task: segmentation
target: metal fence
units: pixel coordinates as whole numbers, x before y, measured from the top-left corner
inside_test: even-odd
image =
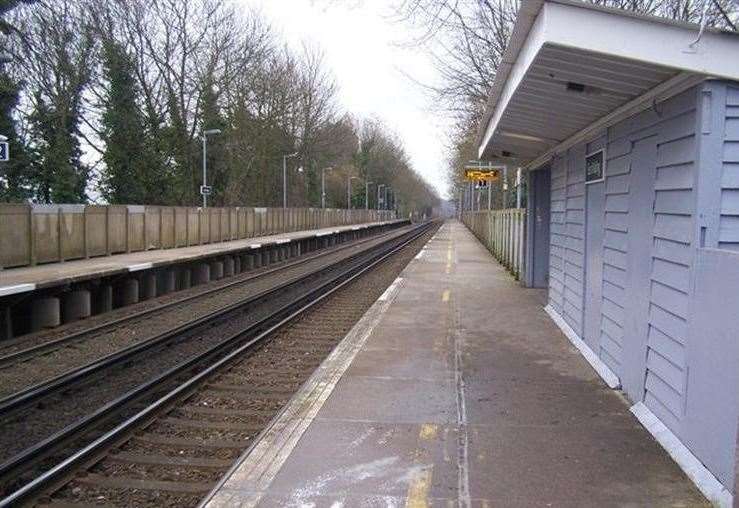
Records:
[[[513,208],[509,209],[473,212],[463,212],[462,217],[463,222],[494,256],[503,265],[518,279],[522,275],[524,266],[525,227],[526,208]]]
[[[377,222],[394,219],[395,211],[298,208],[209,208],[119,205],[46,205],[0,204],[0,269],[131,252],[192,246],[295,231],[362,223]]]

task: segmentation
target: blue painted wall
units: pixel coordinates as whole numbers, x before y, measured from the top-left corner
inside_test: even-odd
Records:
[[[729,483],[728,458],[716,456],[730,453],[732,465],[737,434],[722,436],[726,447],[700,447],[700,433],[691,427],[696,420],[686,416],[688,410],[707,411],[699,405],[687,404],[691,384],[701,387],[703,381],[690,375],[689,343],[696,365],[700,363],[702,334],[691,325],[695,305],[695,261],[699,249],[706,247],[739,251],[739,84],[707,81],[608,128],[588,141],[559,154],[551,162],[551,215],[550,232],[549,303],[583,340],[583,321],[586,305],[584,249],[587,214],[599,213],[603,224],[602,269],[599,335],[586,341],[600,358],[621,378],[625,392],[633,402],[643,401],[724,482]],[[606,150],[605,199],[601,210],[588,209],[585,197],[584,168],[585,155],[600,148]],[[726,404],[729,398],[736,400],[736,385],[716,395],[715,405]],[[634,189],[635,182],[651,186],[648,196],[653,196],[651,211],[644,209],[644,189]],[[645,244],[634,245],[634,217],[639,217]],[[643,312],[635,312],[630,302],[644,301]],[[636,281],[628,268],[646,274]],[[735,430],[736,413],[726,412]],[[635,171],[649,171],[648,177]]]

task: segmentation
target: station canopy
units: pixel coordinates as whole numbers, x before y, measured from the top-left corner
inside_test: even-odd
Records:
[[[684,23],[566,0],[522,0],[518,16],[491,90],[478,141],[478,154],[481,160],[514,160],[532,170],[545,163],[554,154],[584,140],[616,121],[626,118],[709,77],[739,80],[739,37],[736,33],[705,29],[701,34],[700,25]]]

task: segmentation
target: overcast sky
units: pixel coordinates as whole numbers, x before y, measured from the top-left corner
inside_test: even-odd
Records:
[[[325,54],[325,63],[334,76],[339,87],[339,102],[344,110],[365,117],[375,116],[381,119],[400,136],[416,170],[444,196],[446,189],[444,174],[447,131],[445,119],[430,112],[428,96],[402,73],[407,73],[424,82],[433,81],[435,76],[434,70],[423,51],[399,47],[405,39],[404,27],[390,19],[392,0],[340,0],[239,0],[244,4],[260,11],[288,44],[298,49],[305,43],[318,45]]]

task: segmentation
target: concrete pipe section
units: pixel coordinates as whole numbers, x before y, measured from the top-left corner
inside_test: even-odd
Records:
[[[113,308],[113,286],[105,284],[107,285],[99,286],[95,292],[94,307],[94,314],[100,314],[110,312]]]
[[[45,297],[34,300],[31,306],[31,331],[34,332],[47,328],[52,328],[61,325],[61,317],[60,300],[56,297]]]
[[[116,289],[115,294],[115,298],[118,307],[121,307],[138,303],[139,299],[139,281],[133,277],[122,281]]]
[[[224,261],[214,261],[210,263],[210,272],[211,280],[221,280],[224,276]]]
[[[67,323],[90,317],[91,313],[91,294],[89,290],[83,289],[65,293],[62,297],[62,322]]]
[[[211,268],[209,264],[203,263],[196,266],[193,271],[193,279],[194,285],[199,285],[208,283],[211,279]]]

